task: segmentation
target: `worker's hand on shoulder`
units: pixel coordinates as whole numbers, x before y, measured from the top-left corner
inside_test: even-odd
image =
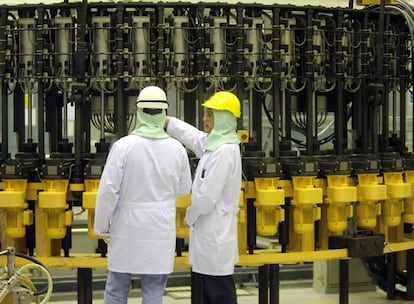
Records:
[[[168,126],[168,124],[170,120],[171,117],[170,116],[166,116],[165,122],[164,125],[164,129],[166,130]]]

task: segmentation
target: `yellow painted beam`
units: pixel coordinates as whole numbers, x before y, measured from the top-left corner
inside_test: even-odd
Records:
[[[406,240],[402,242],[392,242],[386,243],[384,250],[384,253],[389,253],[394,252],[405,251],[410,249],[414,249],[414,240],[406,239],[408,240]]]
[[[240,255],[238,266],[256,266],[270,264],[288,264],[328,260],[339,259],[344,259],[348,258],[347,249],[339,249],[323,250],[300,252],[291,252],[283,253],[275,249],[266,249],[262,250],[256,250],[254,254],[250,254]],[[98,254],[90,254],[74,253],[67,257],[60,256],[44,257],[34,257],[47,267],[60,268],[82,268],[103,269],[107,269],[107,258],[102,257]],[[414,249],[414,240],[407,238],[404,242],[392,243],[387,243],[384,249],[384,253],[403,251]],[[189,269],[190,266],[186,252],[183,256],[175,258],[174,268],[177,270],[182,269]],[[32,262],[23,258],[16,257],[16,266],[19,267]],[[6,265],[6,256],[0,256],[0,265]]]
[[[381,4],[381,0],[357,0],[357,5],[379,5]],[[385,3],[386,4],[397,4],[396,1],[392,0],[386,0]]]
[[[347,249],[337,249],[333,250],[324,250],[312,252],[296,252],[282,253],[275,250],[258,250],[253,254],[240,255],[239,266],[246,266],[270,264],[288,264],[302,262],[308,262],[320,260],[347,258]],[[97,254],[73,254],[68,257],[55,256],[49,257],[35,257],[45,266],[55,268],[81,268],[106,269],[107,265],[107,258],[104,258]],[[175,258],[174,268],[177,270],[190,268],[187,255],[183,255],[183,256]],[[22,258],[16,257],[16,266],[20,267],[25,264],[32,262]],[[6,256],[0,256],[0,265],[6,265]]]
[[[250,255],[241,255],[239,261],[238,266],[249,266],[271,264],[288,264],[304,262],[309,262],[321,260],[340,259],[348,258],[347,249],[336,249],[334,250],[308,251],[304,252],[293,252],[283,253],[275,251],[269,250],[258,251],[254,254]]]

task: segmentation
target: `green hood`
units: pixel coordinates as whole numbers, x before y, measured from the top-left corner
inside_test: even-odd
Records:
[[[236,132],[237,124],[237,118],[233,114],[228,111],[219,111],[213,109],[214,121],[214,126],[212,130],[208,135],[206,140],[204,144],[204,149],[211,151],[214,151],[223,144],[240,144],[239,138]]]
[[[147,113],[143,112],[143,109],[138,109],[137,114],[138,122],[135,129],[130,133],[132,134],[139,135],[148,138],[160,139],[164,138],[168,138],[169,136],[164,130],[164,125],[166,117],[166,111],[163,110],[160,114],[151,115]]]

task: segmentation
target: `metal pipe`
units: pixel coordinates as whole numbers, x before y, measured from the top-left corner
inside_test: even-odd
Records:
[[[157,40],[156,49],[157,71],[156,80],[157,84],[162,88],[166,88],[165,74],[166,68],[166,64],[164,56],[165,46],[165,41],[164,32],[163,28],[165,23],[164,16],[164,6],[159,5],[161,6],[157,6]]]
[[[269,291],[270,297],[270,304],[279,304],[280,300],[279,298],[280,284],[280,268],[279,264],[272,264],[270,265],[269,266],[269,285],[270,293]]]
[[[314,141],[317,140],[316,112],[315,95],[313,81],[313,58],[314,60],[313,51],[313,10],[309,9],[306,14],[307,16],[304,33],[305,33],[305,76],[306,86],[305,90],[306,110],[306,122],[307,126],[306,131],[306,152],[308,156],[313,155],[314,149]]]
[[[115,126],[116,134],[120,137],[128,134],[127,117],[126,104],[128,100],[124,91],[125,86],[124,81],[122,77],[118,77],[116,82],[117,90],[115,94],[115,116],[117,124]],[[120,5],[119,5],[116,12],[117,24],[116,34],[117,38],[116,43],[116,50],[124,50],[124,42],[122,38],[123,31],[122,27],[124,16],[124,8]],[[124,67],[123,52],[118,51],[116,57],[116,73],[119,75],[124,75]]]
[[[344,132],[346,129],[346,119],[343,118],[347,115],[346,107],[344,103],[344,76],[343,61],[339,59],[343,59],[344,51],[342,47],[342,39],[344,30],[343,27],[343,12],[339,12],[337,16],[336,41],[336,52],[337,60],[335,66],[335,71],[337,84],[335,88],[336,92],[335,117],[335,140],[334,145],[337,156],[343,154],[343,146],[346,139],[344,136]]]
[[[340,259],[339,262],[339,286],[340,284],[339,293],[339,304],[348,304],[349,302],[349,260]]]

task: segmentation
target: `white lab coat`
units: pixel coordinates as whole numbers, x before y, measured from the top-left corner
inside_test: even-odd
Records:
[[[235,265],[238,261],[237,214],[239,210],[239,201],[241,182],[241,161],[239,144],[224,144],[214,151],[203,151],[203,144],[207,137],[207,134],[186,123],[171,117],[166,131],[196,153],[195,154],[200,158],[192,186],[192,205],[187,209],[185,221],[191,227],[189,248],[192,271],[203,274],[220,276],[233,274]]]
[[[135,135],[128,135],[116,141],[110,150],[99,185],[95,213],[94,232],[98,234],[110,231],[110,241],[108,247],[108,269],[115,272],[143,274],[167,274],[173,271],[176,236],[175,217],[176,213],[175,204],[177,196],[183,195],[189,192],[191,187],[191,173],[187,154],[182,144],[173,138],[157,139],[151,139]]]

